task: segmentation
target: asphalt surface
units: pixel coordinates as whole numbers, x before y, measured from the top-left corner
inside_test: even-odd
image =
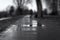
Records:
[[[39,21],[41,25],[41,28],[39,25],[39,29],[38,34],[39,32],[38,36],[38,40],[60,40],[60,17],[52,17],[54,18],[50,17],[48,18],[39,19]]]
[[[22,15],[24,16],[20,16],[16,17],[6,20],[1,21],[1,26],[5,29],[1,34],[0,32],[1,37],[0,35],[0,40],[37,40],[37,20],[33,19],[35,18],[30,18],[30,15]],[[7,27],[6,29],[4,28]],[[4,25],[3,26],[3,24],[4,24]],[[31,25],[33,26],[30,26]]]
[[[11,19],[0,21],[0,25],[1,27],[6,28],[2,33],[0,33],[0,40],[60,40],[60,17],[57,18],[55,17],[55,18],[40,18],[40,19],[35,19],[34,17],[30,18],[30,15],[22,15],[22,16],[14,17]],[[40,23],[37,25],[37,22]],[[7,28],[6,27],[7,27]]]

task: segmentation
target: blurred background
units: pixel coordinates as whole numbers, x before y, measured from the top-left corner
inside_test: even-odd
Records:
[[[0,40],[60,40],[60,1],[58,0],[0,0]]]
[[[43,15],[43,16],[54,15],[56,16],[56,15],[60,15],[60,12],[59,12],[60,11],[60,7],[59,6],[60,3],[59,3],[59,0],[40,0],[41,2],[39,2],[35,0],[10,0],[8,1],[6,0],[5,2],[4,0],[0,0],[0,12],[1,12],[0,14],[1,16],[4,16],[4,15],[7,16],[8,15],[24,14],[24,13],[16,13],[18,9],[19,10],[19,7],[21,9],[21,12],[23,11],[25,12],[25,11],[29,11],[32,10],[33,12],[38,12],[39,9],[40,9],[40,11],[42,11],[42,13],[40,13],[40,15]],[[3,15],[1,15],[2,12],[3,12]],[[41,6],[39,7],[39,5]],[[6,12],[4,13],[4,12]],[[12,12],[14,12],[12,13]],[[6,14],[6,15],[5,14]]]

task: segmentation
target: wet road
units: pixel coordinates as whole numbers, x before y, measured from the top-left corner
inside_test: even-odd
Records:
[[[30,15],[26,15],[22,17],[17,19],[17,20],[14,21],[10,21],[10,22],[8,21],[10,23],[9,25],[7,24],[8,28],[4,32],[3,31],[1,35],[3,35],[0,37],[0,40],[37,40],[37,20],[35,20],[34,18],[31,19],[30,17]],[[6,23],[4,22],[4,23]],[[11,22],[11,23],[10,22]],[[31,26],[30,25],[31,25]]]
[[[58,17],[52,18],[51,16],[51,18],[39,19],[40,23],[42,24],[40,28],[39,29],[39,40],[60,40],[60,17],[56,18]]]
[[[0,33],[0,35],[3,35],[1,36],[0,36],[0,40],[60,40],[60,18],[50,18],[40,19],[38,20],[39,24],[42,24],[39,26],[37,26],[37,20],[34,18],[30,18],[30,15],[22,15],[24,16],[19,17],[21,16],[17,17],[7,20],[3,21],[5,20],[1,21],[0,22],[0,26],[4,27],[3,28],[8,26],[8,27],[4,32]],[[2,24],[3,24],[3,25],[2,26]]]

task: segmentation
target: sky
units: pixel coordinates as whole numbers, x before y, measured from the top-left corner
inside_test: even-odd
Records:
[[[41,0],[42,4],[42,10],[48,9],[47,8],[46,1],[45,0]]]
[[[9,10],[11,6],[14,6],[15,10],[17,7],[17,3],[15,2],[14,4],[13,0],[0,0],[0,11],[5,11]],[[32,8],[33,11],[37,11],[37,9],[36,0],[31,0],[33,2],[31,3],[26,4],[25,2],[24,6],[28,8],[30,11]],[[42,10],[47,9],[46,3],[45,0],[41,0],[42,4]]]
[[[37,11],[37,9],[36,0],[30,0],[33,2],[31,3],[25,4],[28,8],[30,11],[32,8],[33,11]]]
[[[11,5],[15,6],[15,5],[12,0],[0,0],[0,11],[6,11],[6,10],[8,6],[13,6]]]
[[[42,4],[42,10],[45,11],[43,10],[47,9],[47,13],[50,14],[52,11],[53,10],[49,8],[50,6],[49,5],[51,4],[47,3],[49,4],[46,4],[46,0],[41,0]]]
[[[13,4],[13,0],[0,0],[0,11],[5,11],[9,10],[10,7],[13,6],[16,8],[17,6],[14,2]],[[26,8],[27,6],[29,10],[33,9],[31,10],[36,11],[37,11],[36,1],[34,0],[31,1],[34,3],[31,3],[25,4]],[[32,4],[32,5],[31,6],[31,4]]]

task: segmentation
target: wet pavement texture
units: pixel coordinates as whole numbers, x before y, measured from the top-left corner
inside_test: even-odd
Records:
[[[60,18],[45,18],[45,19],[40,18],[40,19],[36,19],[36,18],[34,18],[34,17],[30,18],[30,15],[22,15],[22,16],[15,17],[11,19],[8,19],[8,20],[3,20],[3,21],[0,21],[1,24],[0,24],[1,27],[3,27],[3,29],[5,29],[2,33],[0,33],[0,40],[60,40]],[[38,25],[38,21],[40,25]],[[6,27],[7,27],[7,28]],[[6,28],[6,29],[5,28]]]
[[[38,35],[39,38],[37,39],[42,40],[60,40],[60,17],[58,18],[54,17],[56,18],[52,18],[51,16],[51,18],[39,19],[39,21],[41,25],[41,27],[39,29],[39,35],[38,33],[39,37]]]
[[[5,24],[3,28],[8,27],[1,33],[0,40],[37,40],[37,20],[33,19],[35,18],[31,19],[30,16],[31,15],[25,15],[21,17],[17,17],[10,19],[12,20],[8,19],[10,20],[5,20],[1,21],[2,23],[1,24],[5,23],[3,24]],[[30,26],[31,23],[32,26]],[[3,26],[2,24],[1,26]]]

